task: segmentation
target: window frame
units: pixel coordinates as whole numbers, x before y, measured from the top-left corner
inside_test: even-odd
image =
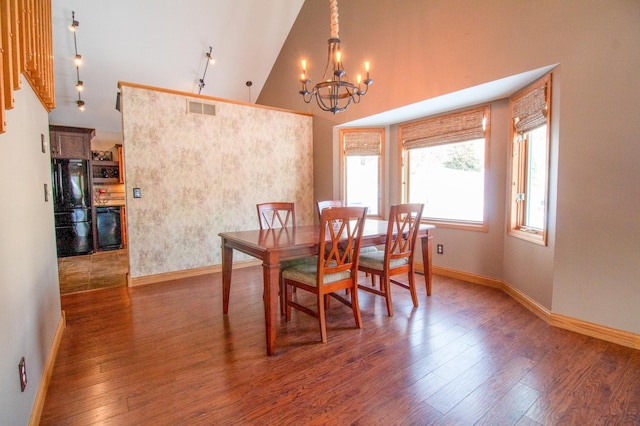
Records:
[[[345,144],[345,135],[355,133],[375,133],[380,135],[380,153],[378,157],[378,214],[367,214],[368,218],[384,219],[385,193],[386,193],[385,180],[385,127],[376,127],[374,128],[341,128],[339,135],[340,181],[341,198],[347,206],[348,199],[347,196],[347,166]]]
[[[517,92],[510,97],[511,124],[510,129],[510,169],[509,173],[510,179],[508,226],[507,233],[511,236],[543,246],[547,245],[549,206],[550,156],[551,120],[551,101],[552,79],[551,72]],[[526,226],[527,202],[527,190],[530,172],[529,168],[530,160],[528,155],[530,142],[528,136],[532,130],[538,129],[541,125],[536,126],[520,133],[516,127],[518,120],[515,116],[514,105],[516,101],[544,87],[545,106],[544,115],[546,127],[546,157],[544,162],[545,166],[543,229],[537,229]]]
[[[483,232],[488,232],[489,228],[489,221],[488,214],[489,208],[487,199],[490,181],[489,177],[490,169],[491,109],[490,104],[483,104],[460,110],[421,119],[416,122],[406,123],[398,127],[399,170],[400,174],[399,190],[404,203],[410,202],[409,197],[409,192],[411,183],[409,178],[410,174],[409,162],[411,149],[405,148],[403,133],[403,129],[408,125],[416,123],[424,122],[435,119],[445,118],[481,109],[484,111],[484,125],[483,129],[484,137],[484,171],[483,194],[483,214],[482,221],[472,221],[438,218],[433,218],[423,215],[422,222],[437,225],[438,227],[468,230]],[[438,145],[445,145],[474,140],[480,138],[470,138],[472,139],[447,142]]]

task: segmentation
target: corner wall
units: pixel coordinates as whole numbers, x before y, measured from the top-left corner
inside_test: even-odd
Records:
[[[555,313],[628,332],[640,333],[640,295],[638,289],[640,273],[640,201],[636,187],[640,179],[640,121],[636,118],[640,107],[640,80],[637,76],[640,62],[640,2],[627,0],[597,1],[571,0],[551,2],[522,2],[492,1],[484,2],[405,0],[398,2],[377,2],[354,0],[340,3],[340,36],[348,68],[357,70],[364,59],[371,60],[371,77],[376,81],[362,102],[335,116],[319,111],[315,105],[305,105],[299,97],[296,65],[306,55],[308,75],[319,79],[326,60],[326,41],[329,28],[329,11],[325,2],[307,0],[303,6],[257,102],[285,108],[303,108],[324,120],[314,119],[314,144],[317,150],[315,167],[327,178],[338,165],[338,157],[333,156],[333,126],[558,63],[562,74],[561,92],[553,106],[557,124],[553,149],[557,163],[555,202],[554,247],[536,247],[513,240],[503,227],[504,243],[491,247],[470,244],[459,255],[460,268],[471,274],[481,273],[475,263],[489,249],[503,265],[502,276],[498,277]],[[332,195],[333,182],[325,181],[316,183],[316,198]],[[507,199],[502,206],[498,197],[490,201],[497,215],[505,215]],[[505,177],[508,163],[505,157],[500,173]]]

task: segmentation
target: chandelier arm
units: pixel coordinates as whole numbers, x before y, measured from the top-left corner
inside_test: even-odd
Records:
[[[327,54],[327,59],[322,79],[310,89],[311,81],[306,76],[306,60],[301,60],[302,72],[300,82],[303,88],[299,92],[302,96],[305,103],[310,103],[314,97],[319,108],[324,111],[328,111],[334,114],[344,111],[352,103],[357,104],[368,91],[369,85],[374,81],[369,78],[369,62],[365,62],[366,78],[363,82],[358,75],[358,84],[350,82],[342,61],[340,46],[337,0],[330,0],[331,22],[331,37],[328,41]],[[361,90],[363,83],[365,88]]]

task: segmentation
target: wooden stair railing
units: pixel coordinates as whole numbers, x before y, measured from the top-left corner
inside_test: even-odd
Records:
[[[5,111],[14,107],[13,92],[21,88],[20,74],[24,75],[44,107],[49,113],[55,107],[52,30],[51,5],[51,0],[0,0],[0,51],[1,55],[0,78],[0,133],[5,132],[7,126]]]

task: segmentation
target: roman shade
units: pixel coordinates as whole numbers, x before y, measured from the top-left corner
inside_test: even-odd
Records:
[[[519,92],[511,98],[512,113],[512,117],[514,128],[517,133],[524,133],[530,131],[547,123],[549,108],[548,98],[549,94],[549,79],[545,78],[540,80],[533,85]]]
[[[343,133],[343,140],[345,156],[377,156],[381,155],[382,135],[382,129],[377,129],[373,130],[360,130],[356,131],[346,130]]]
[[[488,119],[489,106],[484,106],[459,112],[442,115],[406,124],[400,126],[401,136],[404,149],[414,149],[467,141],[477,139],[485,138],[485,118]]]

